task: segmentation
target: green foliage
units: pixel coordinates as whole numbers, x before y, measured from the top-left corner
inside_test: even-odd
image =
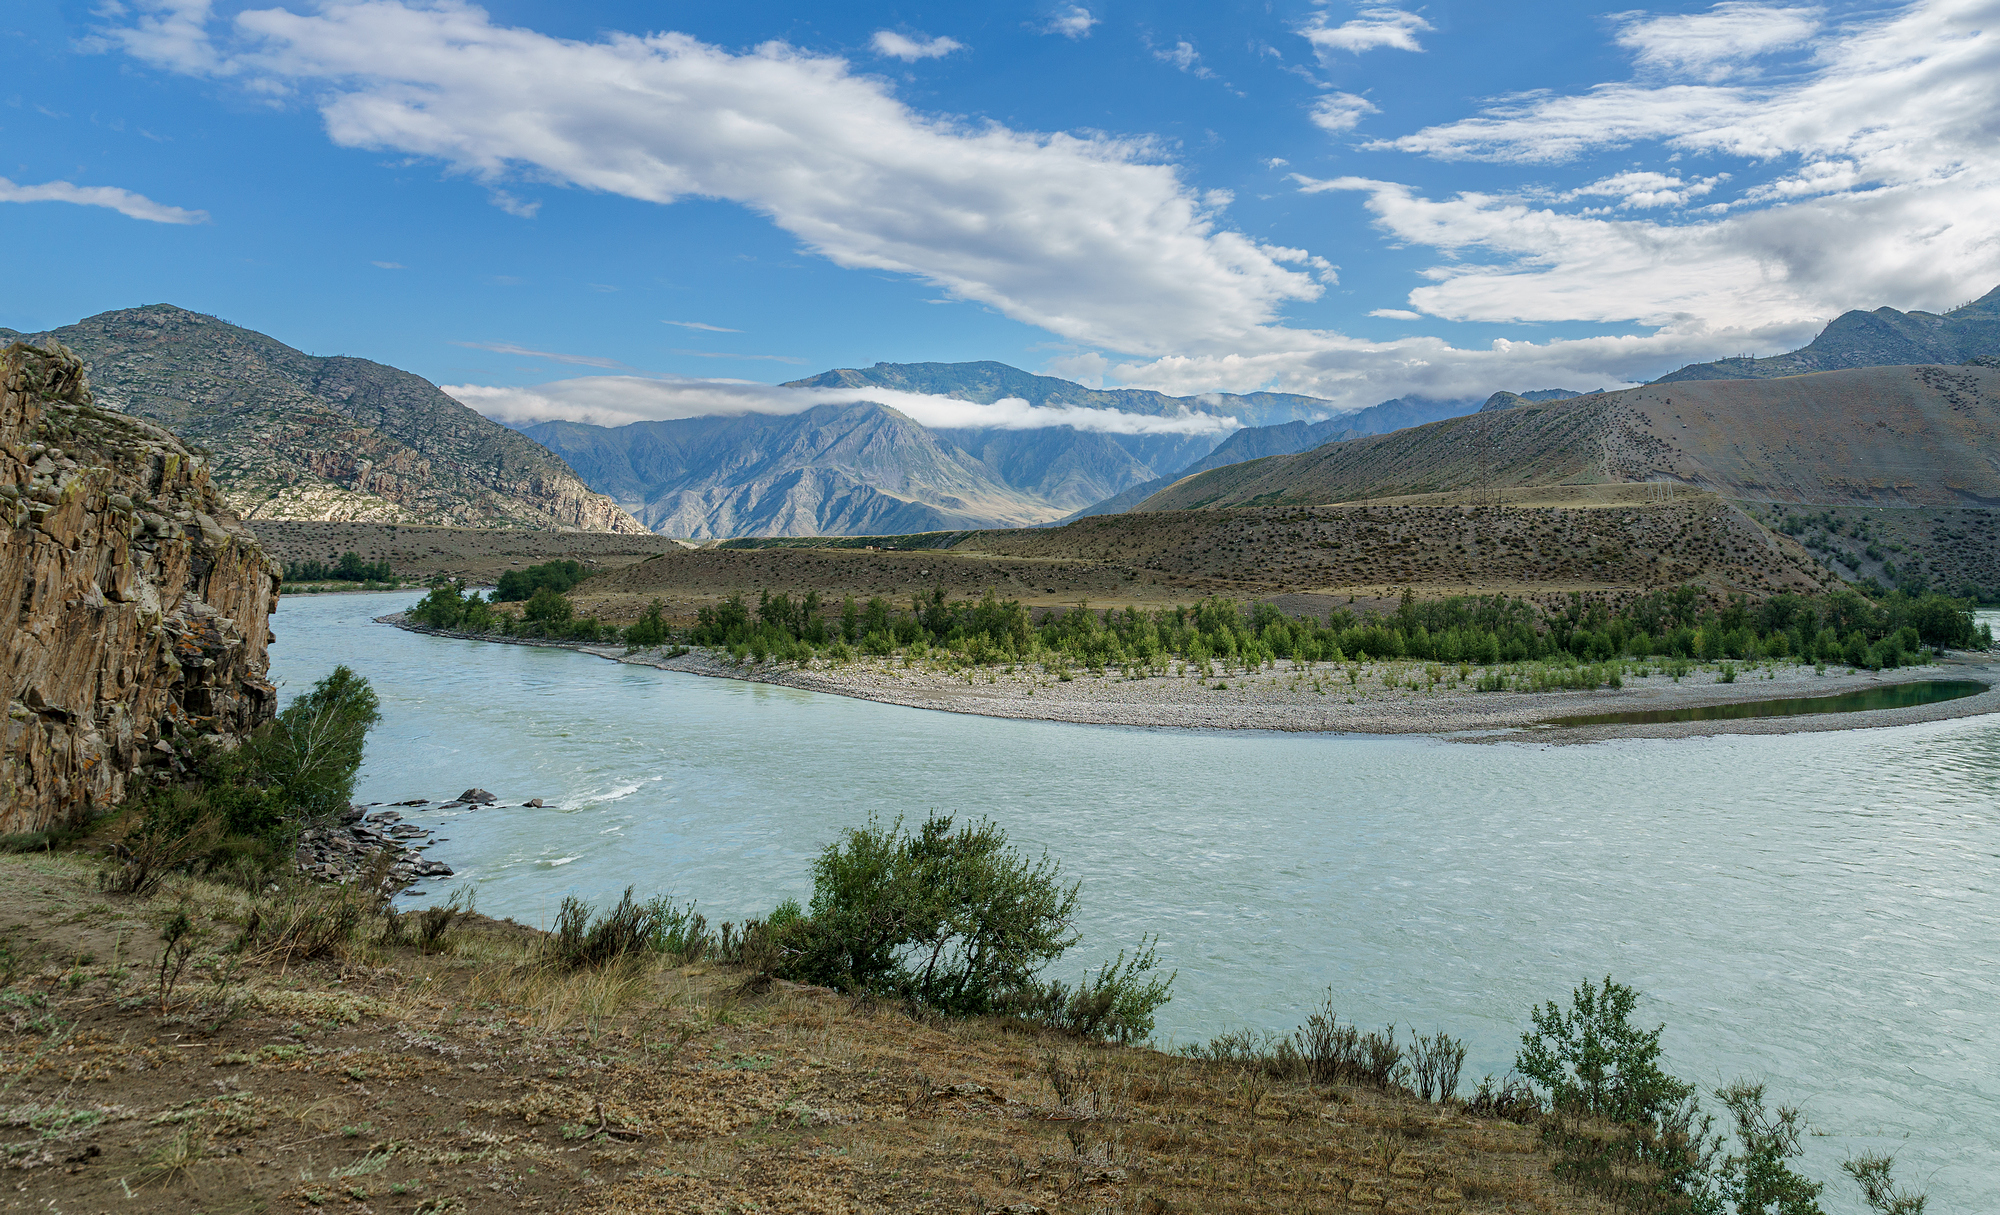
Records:
[[[1565,1012],[1552,1001],[1531,1012],[1533,1030],[1523,1035],[1516,1069],[1545,1092],[1555,1108],[1622,1122],[1652,1123],[1687,1099],[1694,1090],[1661,1070],[1659,1038],[1664,1026],[1647,1031],[1632,1025],[1629,1018],[1637,1002],[1637,992],[1606,977],[1601,989],[1587,980],[1573,990],[1571,1007]]]
[[[1716,1171],[1716,1190],[1734,1209],[1735,1215],[1822,1215],[1817,1199],[1824,1185],[1793,1173],[1788,1162],[1803,1153],[1799,1143],[1805,1125],[1798,1109],[1789,1107],[1766,1111],[1763,1085],[1740,1083],[1715,1091],[1733,1117],[1739,1151],[1727,1156]]]
[[[366,680],[342,664],[280,712],[271,728],[248,744],[257,777],[283,802],[285,817],[309,821],[333,815],[349,806],[367,732],[379,719],[379,701]]]
[[[311,560],[287,564],[284,569],[284,579],[294,582],[331,581],[374,582],[393,582],[395,577],[391,564],[385,561],[371,563],[362,561],[356,552],[347,551],[335,562],[329,563]]]
[[[569,599],[559,591],[545,585],[535,589],[524,607],[523,619],[529,622],[549,626],[565,624],[574,617],[574,608]]]
[[[1842,1167],[1862,1189],[1864,1200],[1877,1215],[1923,1215],[1929,1201],[1926,1195],[1896,1188],[1891,1175],[1894,1163],[1893,1156],[1872,1152],[1843,1162]]]
[[[628,885],[617,905],[593,919],[593,908],[572,894],[561,903],[553,933],[545,940],[544,953],[551,962],[565,969],[600,969],[637,956],[653,946],[664,925],[661,920],[665,905],[656,900],[642,905],[634,901],[633,888]]]
[[[688,640],[764,660],[810,657],[809,646],[855,647],[867,655],[886,656],[905,646],[943,651],[949,662],[979,665],[1040,661],[1058,669],[1078,666],[1097,674],[1116,667],[1132,678],[1164,673],[1177,657],[1205,678],[1269,666],[1282,658],[1309,668],[1319,662],[1404,661],[1468,666],[1515,665],[1518,671],[1504,682],[1481,677],[1481,689],[1548,690],[1622,685],[1619,659],[1657,656],[1717,662],[1789,657],[1802,662],[1841,660],[1877,667],[1911,662],[1925,645],[1981,645],[1967,602],[1930,594],[1913,598],[1890,593],[1878,605],[1847,589],[1821,601],[1786,594],[1757,605],[1740,596],[1717,604],[1699,587],[1686,586],[1621,600],[1575,594],[1554,610],[1498,594],[1419,601],[1408,594],[1392,614],[1364,615],[1338,608],[1325,620],[1287,617],[1269,604],[1245,605],[1217,598],[1164,610],[1070,608],[1034,620],[1022,604],[987,593],[978,600],[949,601],[938,588],[900,608],[878,595],[861,604],[850,595],[833,615],[811,594],[801,601],[763,591],[754,606],[739,596],[702,610]]]
[[[496,602],[517,602],[531,599],[537,591],[545,589],[561,594],[568,591],[583,581],[588,575],[588,570],[579,562],[572,560],[558,560],[517,570],[506,571],[500,576],[494,598]]]
[[[664,645],[669,639],[670,633],[664,618],[662,601],[655,598],[638,621],[626,627],[622,634],[625,645],[638,649],[649,649]]]
[[[1169,1001],[1176,972],[1158,976],[1157,939],[1143,939],[1129,957],[1126,950],[1072,987],[1055,980],[1037,989],[1031,987],[1015,998],[1013,1012],[1079,1035],[1128,1043],[1145,1040],[1153,1031],[1157,1009]]]

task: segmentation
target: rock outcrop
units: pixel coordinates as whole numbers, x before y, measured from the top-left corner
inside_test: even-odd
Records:
[[[276,605],[277,568],[237,518],[225,509],[204,463],[167,429],[95,406],[81,362],[58,344],[38,348],[16,342],[0,354],[0,584],[12,589],[0,622],[10,640],[0,665],[8,714],[0,750],[0,834],[72,824],[123,799],[129,783],[149,765],[173,763],[166,732],[210,734],[232,741],[272,714],[276,693],[266,679],[269,614]]]

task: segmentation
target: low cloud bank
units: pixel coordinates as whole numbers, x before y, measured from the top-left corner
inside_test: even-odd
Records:
[[[870,402],[887,406],[930,428],[983,428],[1021,430],[1068,426],[1080,431],[1122,434],[1225,434],[1244,425],[1233,417],[1190,411],[1161,416],[1065,405],[1037,406],[1016,397],[982,405],[949,397],[872,388],[796,388],[736,380],[618,376],[589,376],[518,388],[466,384],[441,386],[447,394],[494,420],[514,424],[561,420],[616,427],[636,422],[754,414],[788,416],[820,406]]]

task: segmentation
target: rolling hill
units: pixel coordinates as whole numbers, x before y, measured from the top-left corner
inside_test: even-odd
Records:
[[[1985,367],[1893,366],[1836,371],[1774,379],[1675,382],[1470,415],[1393,433],[1330,444],[1305,452],[1234,465],[1183,479],[1144,502],[1142,510],[1208,509],[1245,505],[1301,505],[1484,488],[1664,481],[1703,488],[1733,499],[1841,506],[1992,507],[2000,501],[2000,370]]]
[[[310,356],[263,334],[163,303],[104,313],[48,333],[25,335],[0,330],[0,341],[60,342],[83,358],[100,404],[159,424],[211,453],[211,473],[229,507],[247,519],[338,520],[639,532],[641,525],[537,443],[474,412],[415,375],[359,358]]]

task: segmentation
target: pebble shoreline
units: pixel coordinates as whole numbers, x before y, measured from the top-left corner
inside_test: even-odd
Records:
[[[620,646],[446,632],[411,623],[398,612],[379,620],[410,631],[474,640],[568,648],[612,661],[698,675],[764,683],[912,707],[998,717],[1135,727],[1435,736],[1462,742],[1574,743],[1623,738],[1814,732],[1904,725],[2000,712],[2000,665],[1984,654],[1958,655],[1930,665],[1872,673],[1831,667],[1821,676],[1811,666],[1739,664],[1735,683],[1721,683],[1715,669],[1699,668],[1677,682],[1664,673],[1626,679],[1624,688],[1549,692],[1481,692],[1440,683],[1436,690],[1384,689],[1382,675],[1399,670],[1423,670],[1424,663],[1368,663],[1351,686],[1346,667],[1317,663],[1310,674],[1281,659],[1275,669],[1203,680],[1190,675],[1127,679],[1112,671],[1101,677],[1078,671],[1068,682],[1038,669],[970,668],[955,672],[903,665],[900,659],[863,659],[836,666],[820,659],[807,667],[783,663],[738,666],[716,651],[697,649],[673,658],[660,649],[628,653]],[[1987,691],[1966,698],[1913,707],[1830,714],[1636,725],[1544,726],[1552,718],[1585,714],[1684,708],[1788,697],[1822,696],[1874,687],[1939,679],[1965,679],[1987,683]]]

